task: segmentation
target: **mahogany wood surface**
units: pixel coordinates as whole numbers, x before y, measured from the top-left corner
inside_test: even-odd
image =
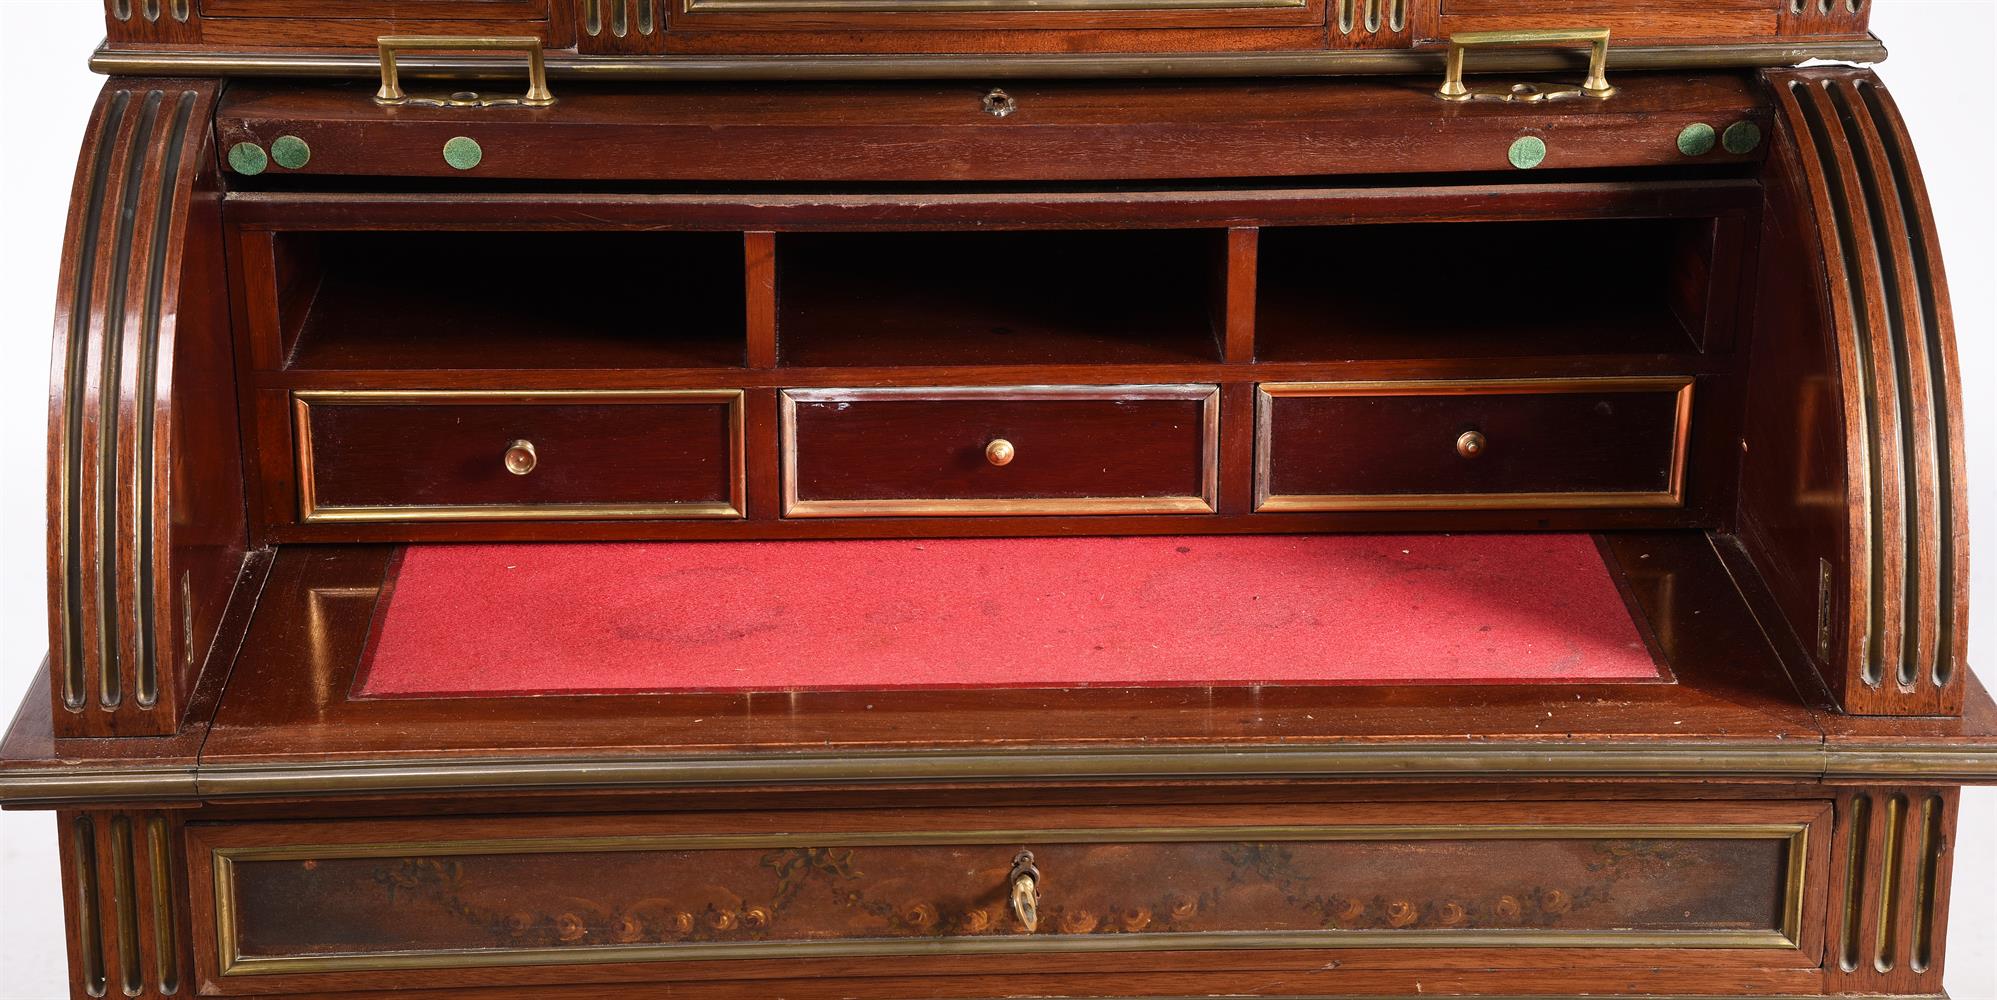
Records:
[[[1426,390],[1419,385],[1382,394],[1343,394],[1336,383],[1311,394],[1269,396],[1264,399],[1269,467],[1258,487],[1268,496],[1521,493],[1662,494],[1671,492],[1679,428],[1679,389],[1654,386],[1627,392],[1605,384],[1587,391],[1526,393]],[[1465,455],[1459,442],[1466,433],[1480,436],[1475,452]]]
[[[834,391],[786,396],[794,432],[785,438],[785,474],[795,501],[1129,498],[1207,498],[1215,432],[1206,417],[1214,387],[1174,385],[1169,396],[1141,386],[1083,389],[1084,398],[1065,386],[1037,392],[1001,390],[969,397],[941,398],[919,389],[890,396]],[[987,447],[1003,439],[1015,452],[1003,465],[992,462]]]
[[[312,486],[312,504],[303,517],[336,515],[341,508],[409,508],[407,515],[419,515],[422,507],[547,505],[654,506],[678,504],[732,504],[741,470],[735,455],[735,399],[648,397],[513,402],[446,396],[386,401],[320,399],[301,412],[312,467],[300,471]],[[509,468],[505,458],[519,441],[534,449],[534,465],[523,473]]]
[[[643,90],[573,85],[552,109],[490,108],[469,122],[459,109],[376,107],[361,84],[288,86],[246,82],[231,88],[215,121],[222,149],[247,141],[265,148],[282,134],[304,139],[313,153],[301,169],[272,168],[237,187],[291,186],[300,178],[330,176],[514,179],[771,182],[1070,181],[1515,171],[1507,157],[1514,140],[1531,135],[1546,143],[1542,170],[1669,166],[1715,173],[1759,162],[1766,146],[1737,154],[1718,147],[1695,159],[1678,151],[1677,134],[1694,121],[1722,129],[1744,119],[1768,129],[1766,97],[1745,74],[1625,74],[1614,98],[1537,106],[1487,102],[1453,105],[1434,98],[1434,79],[1268,80],[1187,84],[1016,82],[1005,88],[1019,109],[1001,118],[982,110],[986,88],[975,84],[707,85]],[[479,142],[484,157],[470,170],[453,169],[441,155],[445,142],[461,135]]]
[[[1137,52],[1223,52],[1250,49],[1302,51],[1434,49],[1458,31],[1607,26],[1623,44],[1658,47],[1690,61],[1708,47],[1727,59],[1729,47],[1760,41],[1865,40],[1868,5],[1793,3],[1788,0],[1648,0],[1577,0],[1556,10],[1526,11],[1486,0],[1300,0],[1252,5],[1089,3],[1054,5],[1002,2],[967,5],[910,0],[903,4],[743,2],[706,0],[289,0],[104,0],[109,48],[139,52],[205,50],[232,55],[368,50],[376,36],[418,34],[539,35],[551,49],[601,57],[657,58],[686,53],[734,54],[1079,53],[1109,50]]]
[[[1966,646],[1967,529],[1958,381],[1947,292],[1920,170],[1890,97],[1868,71],[1771,72],[1767,78],[1784,107],[1777,134],[1785,149],[1772,170],[1768,257],[1799,253],[1821,262],[1799,315],[1764,318],[1780,376],[1767,387],[1793,422],[1765,431],[1772,469],[1789,468],[1786,484],[1755,483],[1745,537],[1786,605],[1788,623],[1808,644],[1844,706],[1856,712],[1953,713],[1960,703],[1960,658]],[[1829,332],[1826,340],[1798,341],[1798,321]],[[1812,372],[1837,372],[1835,396],[1817,387]],[[1763,279],[1788,280],[1787,263],[1770,259]]]
[[[1868,70],[1618,73],[1612,101],[1442,105],[1429,78],[1095,83],[1007,80],[1013,114],[984,113],[988,83],[563,85],[551,109],[378,108],[364,83],[117,79],[88,131],[63,271],[50,442],[55,655],[0,749],[4,804],[60,808],[73,995],[514,996],[858,997],[1940,993],[1957,784],[1997,779],[1997,706],[1963,663],[1967,576],[1958,373],[1930,206],[1898,113]],[[371,698],[355,692],[399,547],[443,540],[1591,530],[1663,675],[1643,684],[933,690]],[[1624,39],[1682,44],[1863,36],[1864,13],[1750,0],[1583,1],[1532,13],[1489,0],[1336,0],[1252,9],[781,9],[719,0],[109,0],[113,47],[362,49],[386,29],[541,35],[552,48],[641,60],[712,54],[1043,52],[1429,48],[1459,30],[1600,20]],[[1084,501],[1191,498],[1183,512],[805,516],[813,501]],[[1683,505],[1447,510],[1467,494],[1671,489],[1683,459]],[[996,895],[1022,846],[1047,874],[1040,932],[1008,934]],[[1387,495],[1381,511],[1258,511],[1258,492]],[[562,515],[663,499],[725,505],[726,519]],[[303,166],[226,167],[232,146],[306,139]],[[1386,395],[1271,396],[1273,383],[1379,383]],[[307,496],[322,509],[391,508],[377,523],[303,517]],[[513,440],[536,442],[537,469],[516,477],[499,460]],[[506,512],[510,520],[427,520],[437,504]],[[478,165],[447,164],[444,141],[476,138]],[[1509,156],[1518,139],[1545,142],[1542,165]],[[1487,435],[1479,458],[1454,451],[1464,429]],[[1698,123],[1734,140],[1699,152]]]
[[[218,180],[206,124],[219,88],[211,81],[130,80],[107,83],[87,131],[62,259],[54,344],[49,437],[49,609],[57,730],[68,736],[161,735],[177,730],[241,566],[244,546],[237,422],[231,408],[230,326],[216,291],[223,280]]]

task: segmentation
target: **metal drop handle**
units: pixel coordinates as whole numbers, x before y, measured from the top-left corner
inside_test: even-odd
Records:
[[[1015,858],[1008,878],[1010,907],[1014,916],[1029,934],[1037,930],[1040,876],[1033,854],[1030,850],[1022,850]]]

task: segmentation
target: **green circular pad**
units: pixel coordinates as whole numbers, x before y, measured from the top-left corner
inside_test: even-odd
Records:
[[[1759,146],[1762,138],[1761,130],[1754,122],[1744,120],[1734,123],[1725,130],[1722,140],[1725,150],[1736,155],[1750,153]]]
[[[269,160],[264,150],[254,142],[238,142],[230,148],[227,158],[230,166],[235,172],[247,176],[255,176],[267,170]]]
[[[311,156],[311,149],[303,139],[290,135],[279,136],[272,142],[270,150],[271,158],[281,167],[294,170],[303,168],[309,163]]]
[[[1547,154],[1547,147],[1543,140],[1534,136],[1525,136],[1516,140],[1508,149],[1508,160],[1517,169],[1530,169],[1542,164]]]
[[[1703,123],[1695,123],[1685,127],[1677,136],[1677,147],[1683,155],[1696,157],[1708,153],[1716,146],[1716,133],[1710,125]]]
[[[448,140],[443,147],[443,157],[448,165],[459,170],[469,170],[475,168],[482,160],[483,153],[479,143],[469,137],[459,136]]]

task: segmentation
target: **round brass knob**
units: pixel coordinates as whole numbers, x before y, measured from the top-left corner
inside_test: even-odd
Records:
[[[1471,429],[1459,435],[1455,443],[1455,447],[1458,454],[1467,459],[1473,459],[1482,455],[1486,448],[1486,437],[1480,432]]]
[[[537,464],[537,453],[534,443],[525,439],[512,441],[504,453],[503,462],[507,471],[515,475],[523,476],[532,472]]]
[[[985,457],[992,466],[1004,466],[1010,463],[1016,455],[1016,451],[1012,443],[1001,438],[992,440],[985,448]]]

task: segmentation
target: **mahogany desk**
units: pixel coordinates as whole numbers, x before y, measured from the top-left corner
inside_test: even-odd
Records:
[[[1954,331],[1927,191],[1895,101],[1871,70],[1806,59],[1878,60],[1863,0],[1573,0],[1545,10],[1457,0],[107,0],[103,90],[81,150],[63,255],[50,401],[49,663],[0,746],[0,805],[59,811],[72,996],[508,997],[1800,997],[1940,994],[1959,787],[1997,779],[1997,706],[1966,663],[1967,505]]]

